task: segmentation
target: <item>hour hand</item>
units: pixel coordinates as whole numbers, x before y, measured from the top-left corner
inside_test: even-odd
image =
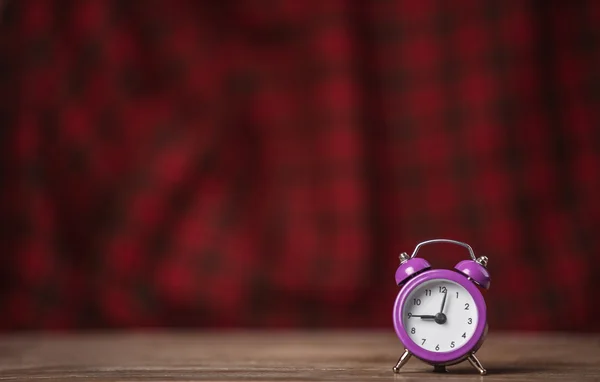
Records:
[[[422,319],[435,319],[435,315],[411,315],[411,317],[418,317]]]

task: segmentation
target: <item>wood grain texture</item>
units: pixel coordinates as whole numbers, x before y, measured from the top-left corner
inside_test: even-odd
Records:
[[[363,381],[375,380],[396,381],[523,381],[530,380],[567,381],[585,381],[600,380],[600,336],[586,335],[491,334],[477,355],[490,374],[481,378],[467,362],[449,368],[448,374],[432,374],[432,368],[413,357],[398,376],[390,370],[403,349],[393,332],[325,332],[186,332],[63,334],[24,334],[0,336],[0,380],[57,380],[72,381],[82,379],[101,381],[181,380],[248,381]]]

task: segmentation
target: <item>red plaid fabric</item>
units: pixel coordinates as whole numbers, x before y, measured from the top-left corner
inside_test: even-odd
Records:
[[[492,329],[596,330],[599,261],[596,234],[600,226],[600,37],[600,1],[388,1],[366,2],[324,1],[7,1],[3,2],[0,25],[1,222],[0,319],[1,329],[157,326],[376,326],[391,327],[391,306],[398,289],[393,283],[398,254],[429,238],[444,237],[469,242],[479,255],[489,255],[493,286],[486,296]],[[451,267],[466,255],[457,248],[440,246],[424,249],[422,255],[438,267]]]

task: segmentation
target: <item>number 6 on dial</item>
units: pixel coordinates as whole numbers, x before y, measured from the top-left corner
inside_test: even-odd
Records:
[[[485,337],[487,331],[486,308],[485,302],[479,288],[488,289],[490,284],[490,277],[486,267],[488,260],[485,256],[477,258],[469,244],[447,239],[435,239],[418,244],[410,257],[405,252],[400,255],[401,263],[396,272],[396,282],[401,288],[395,302],[393,312],[393,321],[396,333],[406,349],[393,369],[395,373],[399,372],[412,355],[434,366],[434,371],[444,372],[446,366],[458,363],[466,359],[478,370],[481,375],[485,375],[486,371],[475,356]],[[422,258],[415,257],[419,249],[424,245],[434,243],[449,243],[459,245],[468,249],[471,259],[459,262],[454,270],[432,269],[429,263]]]

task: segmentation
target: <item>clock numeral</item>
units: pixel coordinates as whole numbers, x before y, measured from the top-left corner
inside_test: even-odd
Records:
[[[455,342],[453,341],[450,343],[450,347],[453,348],[455,347]]]
[[[415,334],[416,333],[416,329],[414,328],[415,327],[411,328],[411,334]]]
[[[465,307],[464,310],[469,310],[469,304],[467,303],[465,303]]]
[[[458,300],[459,296],[459,292],[456,292],[456,297]]]
[[[407,316],[409,320],[412,316],[412,314],[410,311]]]
[[[440,347],[439,349],[439,344],[437,344],[435,348],[436,351],[439,351]]]
[[[444,286],[439,286],[439,292],[441,293],[445,293],[447,292],[447,288]]]
[[[463,335],[461,337],[466,339],[466,333],[467,332],[463,333]]]
[[[430,289],[426,289],[425,292],[425,296],[431,296],[432,291]]]
[[[422,345],[424,345],[426,341],[426,339],[422,339]]]
[[[413,304],[416,305],[421,305],[421,299],[413,299]]]
[[[472,323],[472,318],[468,318],[467,324],[468,323],[470,326]]]

